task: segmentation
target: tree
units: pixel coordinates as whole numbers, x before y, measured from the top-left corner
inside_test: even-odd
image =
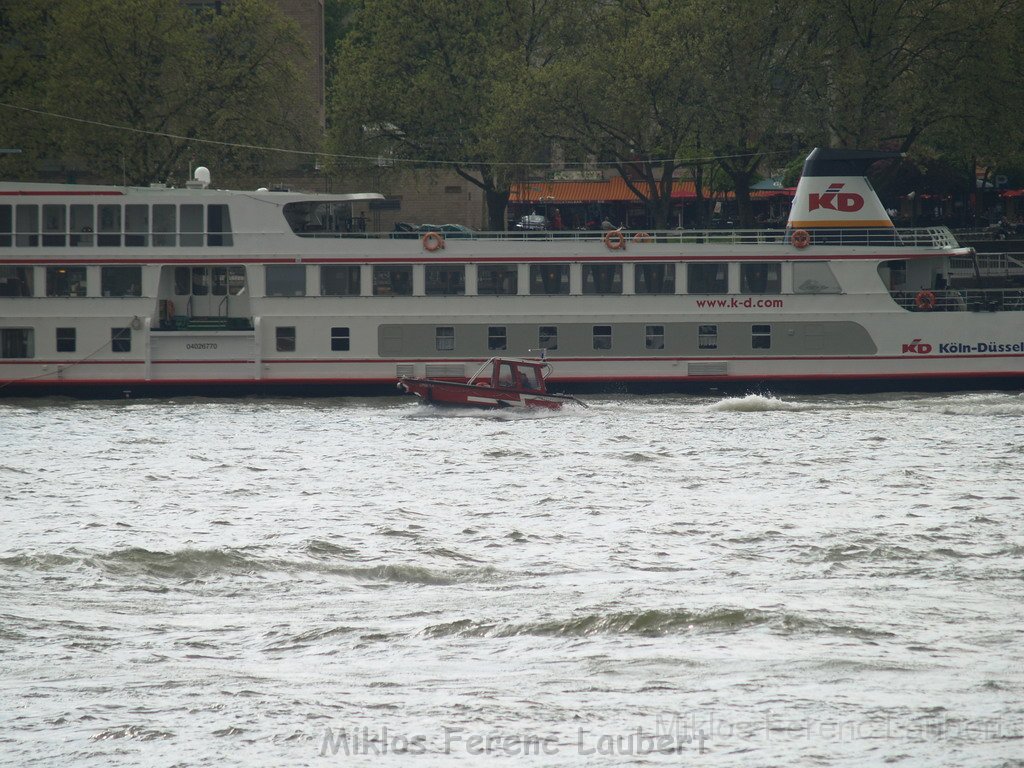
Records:
[[[702,108],[696,96],[696,65],[687,31],[691,18],[685,7],[670,0],[616,0],[612,2],[581,3],[576,10],[581,23],[565,30],[563,42],[573,53],[562,58],[541,77],[539,90],[546,99],[542,113],[547,116],[552,137],[574,149],[577,159],[592,158],[611,164],[644,204],[655,228],[667,228],[672,208],[672,195],[675,173],[700,144],[694,140],[697,117]]]
[[[700,112],[699,130],[704,142],[733,184],[741,227],[754,226],[750,190],[766,158],[788,155],[794,145],[814,144],[814,130],[809,118],[815,108],[809,92],[809,79],[815,66],[817,18],[809,4],[767,0],[751,3],[740,0],[693,0],[693,47],[700,71],[699,101],[707,107]]]
[[[336,53],[328,110],[328,143],[335,155],[384,155],[394,162],[452,168],[463,178],[485,191],[489,229],[503,231],[510,184],[517,178],[521,161],[544,158],[547,146],[532,117],[534,108],[529,90],[533,69],[544,66],[553,54],[547,43],[547,29],[561,13],[557,0],[508,0],[504,2],[466,3],[455,0],[366,0],[352,22],[352,30],[342,41]]]
[[[136,184],[167,179],[173,172],[182,172],[191,154],[229,166],[250,168],[267,164],[267,154],[250,148],[195,144],[198,139],[234,144],[265,145],[308,150],[316,147],[316,102],[304,90],[294,59],[303,46],[296,27],[266,0],[232,0],[220,12],[191,10],[176,0],[54,0],[46,7],[47,22],[40,24],[23,15],[11,17],[20,61],[33,75],[7,87],[6,101],[35,111],[24,139],[38,150],[44,150],[86,172]]]

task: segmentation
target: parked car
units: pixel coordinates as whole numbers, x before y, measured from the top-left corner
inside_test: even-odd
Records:
[[[546,216],[538,214],[528,214],[521,217],[519,221],[515,225],[515,229],[522,231],[544,231],[550,228],[548,220]]]

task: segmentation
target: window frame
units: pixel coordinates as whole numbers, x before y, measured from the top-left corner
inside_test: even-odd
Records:
[[[609,351],[613,349],[613,326],[610,324],[592,325],[592,341],[594,350]]]
[[[507,326],[488,326],[488,335],[487,342],[489,351],[507,351],[508,347],[508,341]]]
[[[687,293],[703,295],[719,295],[729,293],[729,262],[688,262],[687,267]],[[708,275],[702,275],[698,273],[709,271],[712,267],[716,269],[715,277],[709,279]],[[695,285],[700,287],[700,291],[695,289]],[[723,273],[721,277],[717,276],[719,272]],[[703,290],[706,286],[709,290]]]
[[[132,346],[132,330],[130,326],[127,327],[111,327],[111,332],[110,349],[112,353],[130,353]]]
[[[718,323],[715,324],[698,324],[697,331],[698,350],[718,350]]]
[[[350,327],[331,327],[331,351],[336,352],[346,352],[351,351],[351,342]]]
[[[77,327],[57,327],[55,330],[55,349],[57,353],[73,353],[77,351]]]
[[[772,349],[772,324],[751,324],[751,349]]]
[[[444,352],[454,352],[456,347],[456,331],[454,326],[435,326],[435,351]]]
[[[297,351],[297,326],[275,326],[275,350],[278,352],[293,352]]]
[[[558,350],[558,325],[554,326],[538,326],[538,348],[544,351],[554,351]],[[549,341],[553,339],[555,343],[551,346],[545,346],[545,340]]]
[[[644,324],[645,349],[650,350],[665,350],[665,326],[662,324]],[[657,339],[660,339],[660,344],[654,345]],[[661,329],[656,331],[652,329]]]

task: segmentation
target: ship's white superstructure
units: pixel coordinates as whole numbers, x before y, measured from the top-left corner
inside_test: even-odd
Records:
[[[862,172],[876,154],[817,149],[808,159],[786,231],[436,233],[366,233],[352,211],[380,199],[379,195],[314,195],[285,192],[0,183],[0,394],[120,394],[263,392],[335,393],[392,390],[399,376],[463,379],[491,356],[536,354],[543,349],[556,368],[551,380],[561,388],[664,389],[871,389],[1015,386],[1024,381],[1024,300],[1014,274],[987,280],[970,249],[960,248],[946,229],[895,230]]]

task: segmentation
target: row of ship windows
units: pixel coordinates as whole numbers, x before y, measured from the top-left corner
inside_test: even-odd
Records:
[[[238,295],[246,286],[245,267],[238,266],[174,267],[173,291],[175,295]],[[265,265],[265,296],[310,296],[308,267],[300,265]],[[320,296],[363,296],[363,265],[324,265],[319,268]],[[747,294],[778,294],[782,292],[781,264],[777,262],[739,263],[739,292]],[[727,294],[730,288],[728,262],[686,264],[686,292],[698,294]],[[413,265],[372,265],[370,294],[374,296],[414,296]],[[520,292],[518,264],[490,264],[476,266],[476,286],[478,295],[516,295]],[[45,296],[90,296],[86,266],[55,265],[45,267]],[[528,273],[529,295],[569,295],[571,264],[530,264]],[[634,293],[639,294],[672,294],[676,292],[676,263],[650,263],[634,265]],[[623,294],[623,264],[579,264],[583,294]],[[426,265],[424,269],[424,295],[466,295],[466,267],[462,265]],[[793,263],[792,267],[795,293],[838,293],[841,288],[825,262]],[[101,268],[100,296],[141,296],[142,266],[105,266]],[[35,297],[35,267],[26,266],[0,266],[0,297]]]
[[[456,328],[452,326],[436,326],[434,330],[435,352],[456,352]],[[275,330],[276,351],[293,353],[297,347],[297,330],[295,326],[277,326]],[[666,331],[664,325],[648,324],[643,326],[644,348],[650,350],[661,350],[665,348]],[[488,351],[499,352],[508,350],[508,326],[488,326],[487,337]],[[697,326],[698,349],[713,350],[718,348],[718,324],[706,324]],[[613,350],[613,329],[611,325],[592,325],[593,350]],[[558,326],[538,326],[537,348],[549,352],[558,351]],[[753,324],[751,328],[751,349],[771,349],[771,324]],[[350,347],[350,329],[346,327],[333,327],[331,331],[331,351],[348,351]]]
[[[2,328],[0,332],[0,358],[31,358],[35,356],[34,328]],[[77,353],[77,329],[73,327],[58,327],[55,332],[55,349],[57,353]],[[110,351],[116,353],[130,353],[132,346],[132,329],[128,327],[112,327],[110,331]],[[297,348],[297,328],[293,326],[277,326],[275,330],[275,345],[278,352],[294,352]],[[456,328],[452,326],[435,326],[435,351],[456,352]],[[645,349],[660,350],[665,348],[665,325],[647,324],[643,329]],[[715,323],[697,326],[698,348],[704,350],[718,349],[718,327]],[[334,352],[346,352],[351,350],[350,327],[332,327],[330,331],[330,350]],[[613,350],[612,325],[593,325],[592,330],[593,350]],[[751,349],[771,349],[771,324],[756,324],[751,326]],[[496,352],[506,351],[508,347],[507,326],[488,326],[488,350]],[[558,326],[538,326],[538,348],[549,351],[558,351]]]
[[[233,240],[229,209],[225,204],[204,205],[200,204],[125,204],[105,204],[34,204],[0,205],[0,247],[121,247],[173,247],[232,246]]]

